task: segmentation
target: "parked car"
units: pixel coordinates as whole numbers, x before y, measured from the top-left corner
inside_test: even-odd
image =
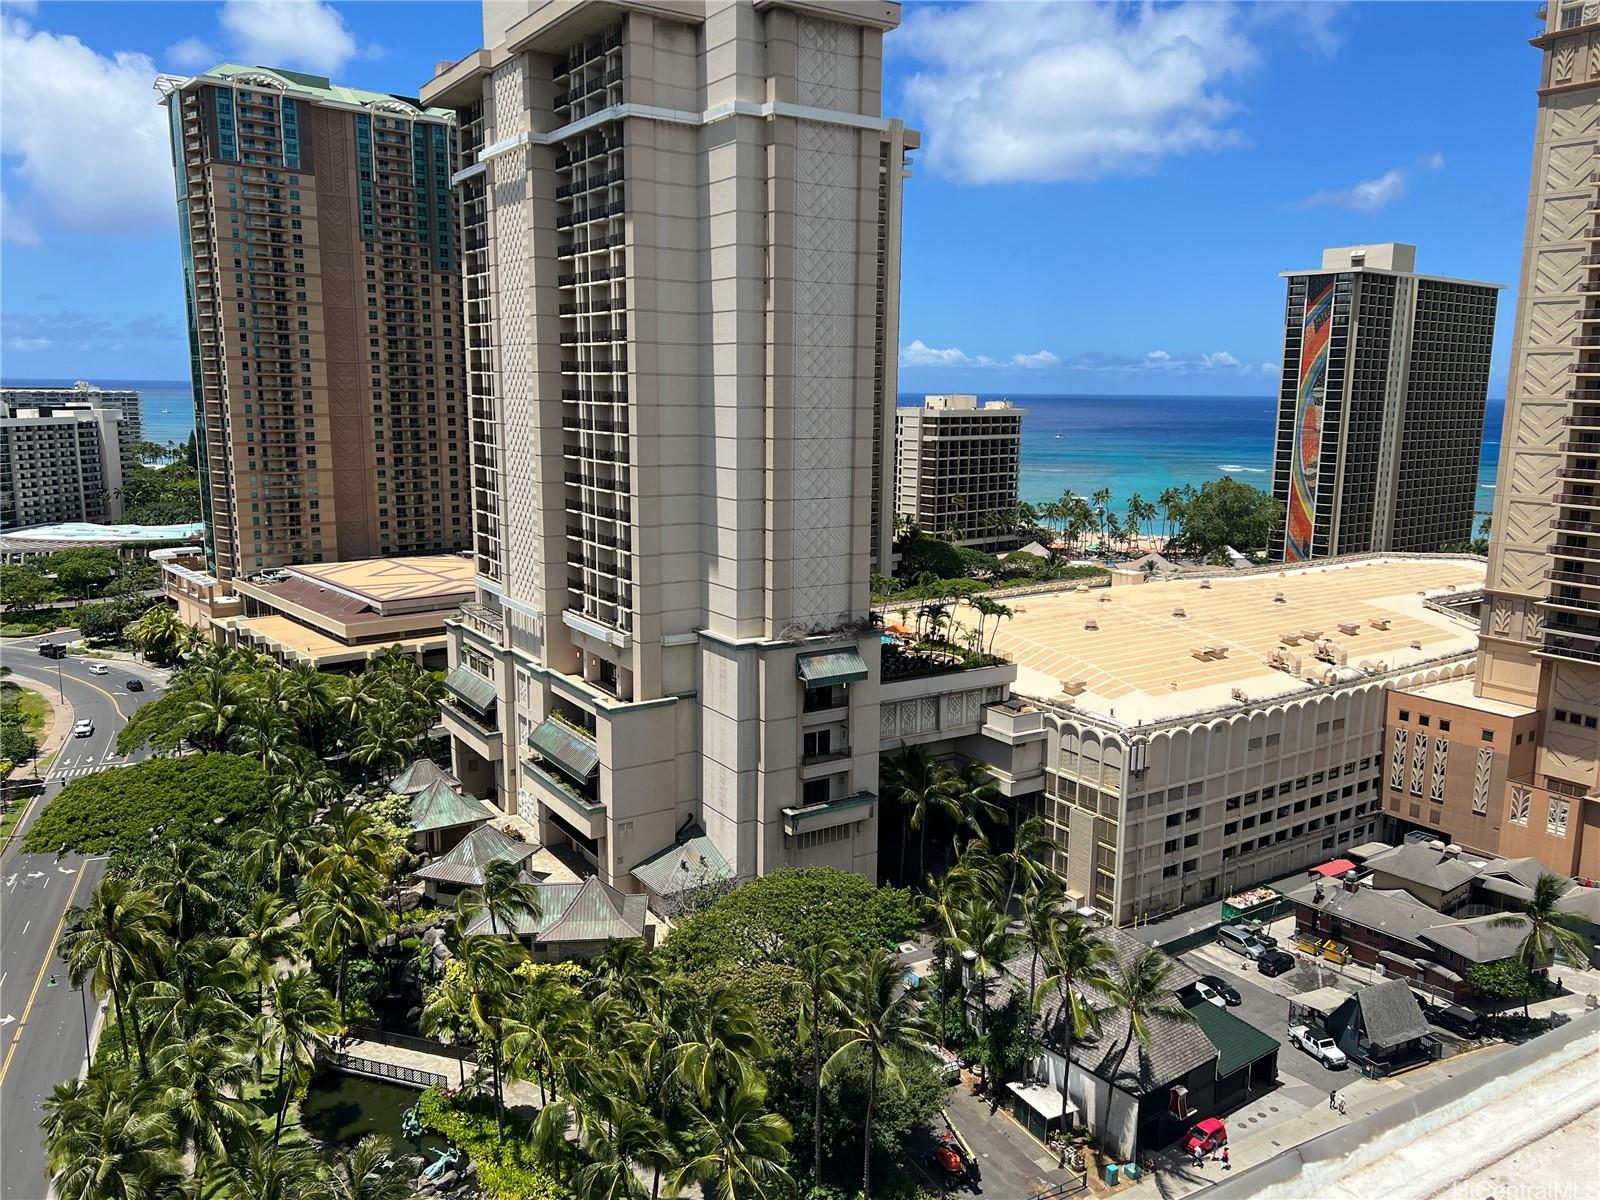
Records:
[[[1470,1009],[1457,1005],[1448,1005],[1435,1007],[1424,1007],[1424,1015],[1430,1023],[1451,1031],[1465,1038],[1477,1037],[1481,1031],[1481,1020],[1478,1014]]]
[[[1302,1025],[1291,1025],[1288,1030],[1288,1041],[1312,1056],[1329,1069],[1341,1069],[1348,1065],[1347,1057],[1331,1036]]]
[[[141,680],[134,678],[130,678],[126,680],[125,687],[128,692],[138,692],[144,690],[144,685]]]
[[[1217,935],[1218,944],[1224,948],[1253,960],[1260,958],[1267,948],[1247,930],[1238,925],[1225,925],[1219,928]]]
[[[92,721],[88,719],[81,719],[76,722],[73,727],[73,736],[76,738],[85,738],[93,735],[95,728]]]
[[[934,1043],[924,1043],[924,1048],[934,1060],[935,1069],[941,1082],[952,1085],[960,1082],[960,1060],[957,1054]]]
[[[1217,1150],[1227,1143],[1227,1132],[1225,1122],[1218,1118],[1207,1118],[1195,1124],[1187,1134],[1182,1144],[1184,1152],[1191,1156],[1197,1152],[1204,1154]]]
[[[87,669],[89,673],[97,676],[109,674],[109,665],[99,662],[90,662]]]
[[[1257,960],[1256,965],[1258,972],[1269,977],[1275,977],[1294,969],[1296,961],[1293,955],[1285,951],[1273,949],[1264,954]]]
[[[1226,1007],[1226,1001],[1221,994],[1205,980],[1201,980],[1192,985],[1194,992],[1201,1000],[1218,1007]]]
[[[1237,989],[1220,977],[1213,975],[1206,975],[1201,977],[1201,984],[1209,988],[1229,1007],[1242,1004],[1242,998]]]

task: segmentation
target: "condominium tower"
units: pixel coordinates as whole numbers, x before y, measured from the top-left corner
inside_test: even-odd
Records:
[[[930,535],[947,536],[958,544],[989,551],[1010,550],[1018,544],[1014,529],[996,515],[1013,512],[1018,504],[1022,421],[1025,411],[1003,400],[981,403],[973,395],[929,395],[921,406],[899,407],[896,412],[896,513]]]
[[[573,847],[610,883],[637,889],[633,869],[695,833],[740,876],[815,863],[873,872],[877,851],[879,633],[868,624],[869,577],[889,538],[901,189],[915,135],[880,115],[883,34],[898,23],[898,4],[689,0],[672,4],[514,0],[484,4],[484,48],[441,68],[422,98],[455,109],[463,154],[455,183],[461,213],[478,594],[457,625],[452,660],[494,686],[458,685],[444,710],[462,783],[535,821],[545,842]]]
[[[79,401],[48,402],[30,398],[31,389],[4,389],[0,394],[0,530],[66,522],[103,522],[116,520],[122,513],[121,490],[126,456],[122,407]]]
[[[226,64],[192,78],[161,77],[156,84],[170,113],[207,555],[221,581],[298,562],[431,553],[470,545],[465,407],[465,365],[450,179],[454,156],[452,116],[403,97],[336,86],[324,77],[277,69]]]
[[[1425,692],[1394,697],[1389,734],[1397,762],[1409,733],[1414,761],[1441,762],[1450,743],[1439,731],[1440,717],[1483,736],[1438,769],[1439,787],[1407,789],[1397,767],[1390,807],[1396,817],[1485,852],[1539,858],[1560,875],[1600,876],[1600,300],[1600,170],[1600,12],[1593,3],[1551,4],[1534,45],[1543,54],[1529,201],[1475,688],[1468,694],[1442,698]]]
[[[124,448],[143,438],[142,409],[142,395],[137,389],[103,388],[86,381],[77,381],[70,387],[7,387],[0,390],[0,399],[21,406],[76,404],[115,410],[121,417],[120,434]]]
[[[1471,538],[1498,285],[1416,274],[1414,245],[1388,243],[1325,250],[1320,269],[1284,272],[1288,282],[1273,491],[1286,510],[1285,526],[1274,537],[1273,554],[1291,562],[1342,554],[1381,551],[1427,552]]]

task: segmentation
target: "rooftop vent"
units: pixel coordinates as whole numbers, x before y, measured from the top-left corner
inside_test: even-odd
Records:
[[[1176,618],[1185,618],[1187,615],[1185,609],[1181,606],[1173,608],[1171,615]]]

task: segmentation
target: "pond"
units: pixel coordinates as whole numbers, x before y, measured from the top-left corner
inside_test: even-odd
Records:
[[[402,1135],[402,1114],[421,1097],[421,1091],[382,1080],[325,1070],[313,1079],[301,1107],[302,1125],[330,1152],[348,1149],[367,1134],[379,1134],[391,1140],[398,1154],[414,1153],[413,1146]],[[422,1144],[430,1150],[442,1149],[445,1142],[429,1133]]]

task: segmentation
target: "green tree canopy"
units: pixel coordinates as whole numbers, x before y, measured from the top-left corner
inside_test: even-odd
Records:
[[[123,853],[147,848],[153,831],[160,825],[167,839],[194,839],[220,845],[266,808],[267,775],[255,761],[230,755],[197,755],[174,759],[155,759],[125,767],[108,769],[71,781],[37,817],[23,842],[26,852],[52,852],[63,846],[81,853]]]
[[[109,583],[118,573],[118,558],[115,552],[103,547],[77,547],[52,553],[44,559],[46,569],[55,575],[58,585],[65,591],[86,599],[93,592]]]
[[[786,869],[743,884],[678,927],[662,945],[658,958],[663,969],[685,971],[728,963],[750,966],[787,959],[795,947],[838,935],[851,949],[862,950],[897,943],[916,923],[916,909],[909,891],[878,887],[862,876],[829,868]]]
[[[24,612],[31,611],[49,599],[52,589],[50,583],[33,563],[0,565],[0,599],[8,608]]]
[[[1183,510],[1181,526],[1176,541],[1189,552],[1205,557],[1229,545],[1242,552],[1266,548],[1271,532],[1282,523],[1283,506],[1270,495],[1253,486],[1225,477],[1204,483],[1187,502]]]

